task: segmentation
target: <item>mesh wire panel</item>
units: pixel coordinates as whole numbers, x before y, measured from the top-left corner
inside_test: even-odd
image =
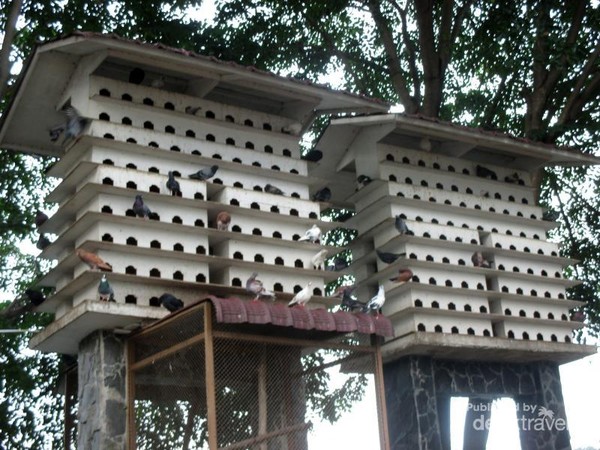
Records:
[[[350,414],[369,389],[373,391],[377,357],[376,348],[366,344],[365,336],[329,333],[316,340],[308,331],[299,336],[294,330],[281,327],[247,327],[243,325],[217,324],[204,336],[196,314],[196,320],[171,321],[163,330],[156,330],[130,342],[134,357],[130,367],[134,411],[135,442],[137,449],[209,449],[214,449],[300,450],[311,448],[312,437],[319,427],[313,426],[323,421],[334,423],[345,414]],[[379,414],[375,406],[371,411],[360,410],[361,421],[373,421],[377,427]],[[152,347],[154,338],[160,340],[153,354]],[[214,436],[210,436],[210,423],[214,424]],[[362,429],[342,431],[360,434]],[[184,325],[193,328],[192,332],[183,329]]]

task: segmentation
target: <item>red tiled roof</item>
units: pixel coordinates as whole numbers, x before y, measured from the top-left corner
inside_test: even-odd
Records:
[[[277,302],[248,301],[233,297],[224,298],[211,295],[202,301],[210,301],[214,307],[217,322],[231,324],[236,323],[261,324],[270,324],[285,327],[291,327],[302,330],[333,331],[342,333],[357,332],[364,334],[374,334],[390,338],[394,335],[391,321],[386,317],[382,315],[375,316],[367,313],[351,313],[343,311],[331,312],[323,308],[315,309],[300,306],[288,307],[285,303]]]

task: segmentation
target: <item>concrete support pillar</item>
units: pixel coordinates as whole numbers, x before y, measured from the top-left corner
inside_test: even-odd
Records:
[[[125,450],[127,441],[126,434],[126,378],[125,347],[123,341],[110,332],[104,331],[95,331],[82,340],[79,347],[78,362],[78,424],[77,449],[82,450]]]

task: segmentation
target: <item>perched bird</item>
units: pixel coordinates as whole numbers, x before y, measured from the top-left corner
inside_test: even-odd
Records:
[[[483,166],[477,164],[476,169],[476,174],[478,177],[487,178],[495,180],[497,180],[497,176],[495,172]]]
[[[231,217],[230,214],[225,211],[222,211],[217,214],[216,219],[217,229],[223,231],[227,231],[229,227],[231,221]]]
[[[365,305],[365,303],[361,302],[354,297],[353,293],[356,288],[356,285],[349,285],[345,286],[340,286],[332,296],[341,297],[340,309],[347,311],[352,311],[356,309],[362,309]]]
[[[196,115],[196,113],[202,109],[200,106],[195,107],[191,106],[187,106],[185,109],[185,113],[188,114],[192,115]]]
[[[515,172],[507,176],[505,176],[504,181],[508,183],[517,184],[522,184],[523,182],[523,180],[522,180],[517,172]]]
[[[51,242],[46,236],[44,233],[41,233],[38,240],[36,244],[36,248],[40,249],[38,250],[43,250],[51,244]]]
[[[141,84],[145,77],[145,71],[140,68],[136,67],[130,71],[129,78],[129,82],[135,84]]]
[[[385,291],[383,285],[379,285],[379,288],[377,294],[369,300],[363,308],[363,312],[375,311],[379,313],[379,311],[385,303]]]
[[[324,250],[321,250],[316,254],[312,257],[311,262],[313,266],[314,269],[318,270],[322,270],[324,269],[325,259],[326,259],[328,254],[328,250],[326,249],[322,249]]]
[[[344,258],[336,256],[333,260],[331,264],[329,264],[326,268],[326,270],[333,271],[337,271],[342,270],[349,266],[349,265],[348,261]]]
[[[173,295],[168,293],[163,293],[159,298],[159,303],[164,307],[171,312],[173,312],[183,308],[184,304],[181,300],[177,298]]]
[[[305,235],[299,238],[298,241],[309,241],[315,243],[319,241],[321,236],[321,229],[315,224],[313,224],[313,225],[310,229],[305,232]]]
[[[302,156],[301,159],[312,162],[317,162],[321,159],[322,159],[323,155],[322,151],[314,149],[312,149]]]
[[[581,311],[573,311],[570,316],[570,321],[584,322],[585,318],[585,316],[583,312]]]
[[[395,215],[395,226],[398,231],[401,235],[408,234],[412,234],[403,218],[399,215]]]
[[[66,122],[56,125],[49,130],[50,137],[52,142],[55,142],[64,131],[64,138],[62,144],[63,146],[70,138],[76,139],[81,135],[90,122],[90,120],[79,115],[78,111],[73,106],[67,106],[62,110],[67,117]]]
[[[99,284],[98,287],[99,300],[102,301],[115,302],[113,289],[109,283],[106,276],[107,275],[103,275]]]
[[[48,219],[48,217],[45,213],[38,209],[36,212],[35,220],[35,224],[37,228],[41,227]]]
[[[289,134],[298,135],[301,133],[302,129],[302,124],[299,122],[293,122],[281,128],[281,132],[285,134]]]
[[[179,182],[175,179],[175,175],[172,171],[168,171],[168,179],[166,183],[166,186],[169,190],[173,196],[181,196],[182,194]]]
[[[77,256],[93,270],[99,270],[103,271],[112,272],[112,267],[109,263],[105,262],[102,258],[95,254],[82,249],[77,249],[76,252]]]
[[[149,218],[151,212],[149,208],[144,202],[141,194],[137,194],[132,208],[137,217]]]
[[[326,202],[330,200],[332,194],[330,188],[326,187],[324,187],[316,192],[312,197],[313,201],[322,202]]]
[[[269,297],[275,300],[275,293],[267,290],[263,285],[262,281],[257,279],[257,274],[255,271],[248,279],[246,282],[246,290],[250,293],[255,295],[254,301],[258,300],[260,296],[261,297]]]
[[[489,262],[483,256],[481,252],[477,251],[475,252],[474,252],[471,258],[472,261],[475,267],[490,268],[491,266]]]
[[[298,305],[304,307],[312,297],[312,291],[309,289],[313,282],[308,282],[308,284],[301,290],[297,293],[295,295],[289,303],[288,306]]]
[[[362,174],[357,177],[356,182],[357,180],[357,191],[361,189],[367,185],[372,182],[372,178],[366,175]]]
[[[390,281],[398,283],[403,284],[411,280],[413,275],[413,273],[410,269],[404,268],[403,268],[399,270],[398,275],[392,278],[389,278]]]
[[[284,192],[280,189],[270,184],[266,184],[264,190],[265,192],[276,195],[284,195]]]
[[[220,166],[216,165],[212,165],[211,167],[198,170],[197,172],[190,175],[189,174],[189,178],[198,180],[203,181],[205,181],[213,177],[216,173]]]
[[[42,292],[40,291],[29,288],[25,290],[25,294],[28,299],[33,305],[38,306],[46,300],[46,298]]]
[[[380,260],[385,263],[387,264],[391,264],[401,257],[407,256],[405,252],[401,253],[384,252],[377,249],[376,248],[376,253]]]

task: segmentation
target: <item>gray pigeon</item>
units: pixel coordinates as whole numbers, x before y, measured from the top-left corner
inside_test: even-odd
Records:
[[[376,250],[377,255],[381,261],[387,264],[391,264],[401,257],[407,256],[405,252],[401,253],[383,252],[379,250]]]
[[[330,200],[332,195],[331,191],[328,187],[324,187],[316,192],[313,196],[313,201],[322,202],[326,202]]]
[[[276,195],[284,195],[284,192],[280,189],[270,184],[266,184],[264,190],[265,192]]]
[[[403,235],[406,234],[411,234],[411,233],[402,217],[400,215],[396,215],[395,220],[395,226],[399,233]]]
[[[51,242],[46,236],[43,232],[42,234],[40,234],[39,238],[36,244],[36,248],[40,250],[43,250],[51,244]]]
[[[173,196],[181,196],[182,194],[180,188],[179,182],[176,180],[174,175],[172,171],[168,171],[168,179],[166,183],[166,186],[170,191]]]
[[[203,181],[205,181],[213,177],[216,173],[219,168],[219,166],[218,165],[214,165],[208,168],[204,168],[199,170],[195,173],[189,175],[189,178],[198,180]]]
[[[159,301],[161,305],[171,312],[174,312],[182,308],[183,308],[184,304],[181,300],[177,298],[173,295],[168,293],[164,293],[159,297]]]
[[[113,289],[110,285],[107,279],[106,275],[103,275],[98,287],[99,300],[102,301],[115,302]]]
[[[196,115],[197,112],[202,109],[200,106],[195,106],[197,107],[191,106],[186,106],[185,111],[186,114],[195,115]]]
[[[254,301],[258,300],[260,296],[261,297],[269,297],[275,300],[275,293],[267,290],[263,285],[262,281],[256,279],[258,273],[254,272],[248,279],[246,282],[246,290],[250,293],[255,295]]]
[[[139,194],[137,195],[136,195],[134,203],[132,208],[137,217],[149,218],[151,212],[149,208],[144,202],[142,197],[143,196]]]
[[[475,267],[489,268],[491,267],[490,262],[486,260],[483,256],[481,252],[477,251],[475,252],[474,252],[471,258],[472,262]]]
[[[90,120],[79,115],[78,111],[73,106],[68,106],[62,109],[67,117],[66,122],[52,127],[49,131],[50,137],[52,142],[56,142],[60,135],[64,132],[64,138],[62,144],[63,145],[70,139],[77,139],[83,132],[90,122]]]
[[[357,177],[356,182],[357,180],[357,187],[356,189],[357,191],[363,188],[367,185],[372,182],[372,178],[366,175],[362,174]]]
[[[361,309],[365,307],[365,303],[359,301],[353,294],[356,288],[356,285],[348,285],[339,287],[333,295],[335,297],[340,297],[342,298],[340,306],[342,310],[351,312],[356,309]]]

